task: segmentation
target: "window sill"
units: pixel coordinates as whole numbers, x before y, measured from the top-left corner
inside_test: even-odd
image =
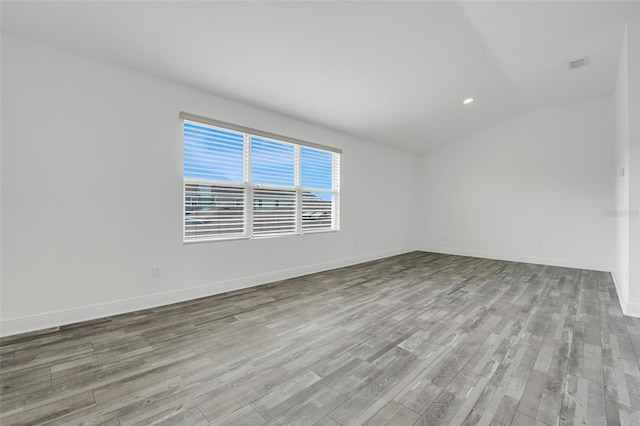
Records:
[[[223,238],[208,239],[188,240],[183,240],[183,244],[188,245],[193,244],[215,242],[231,241],[244,240],[264,240],[269,239],[296,236],[303,236],[310,235],[332,233],[336,233],[340,230],[318,230],[316,231],[308,231],[300,233],[293,233],[270,235],[260,235],[251,237],[247,236],[238,236]]]

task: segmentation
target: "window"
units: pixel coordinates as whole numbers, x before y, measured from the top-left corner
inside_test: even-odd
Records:
[[[339,177],[340,151],[334,149],[187,114],[181,113],[184,123],[183,175],[184,179],[184,241],[189,242],[241,238],[255,238],[339,230]]]

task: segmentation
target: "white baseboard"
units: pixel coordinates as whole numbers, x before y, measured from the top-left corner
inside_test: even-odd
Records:
[[[493,253],[480,251],[433,246],[420,246],[418,250],[437,253],[502,260],[529,263],[554,266],[566,267],[599,271],[610,272],[615,286],[622,312],[626,315],[640,318],[640,304],[630,303],[624,299],[624,294],[621,290],[613,269],[612,265],[574,261],[563,259],[540,257],[535,257],[509,254],[499,253]]]
[[[626,309],[627,310],[623,309],[623,313],[626,315],[635,317],[640,318],[640,304],[631,303],[627,303],[626,305]]]
[[[8,336],[33,331],[49,329],[65,325],[136,311],[209,296],[235,290],[247,288],[276,281],[328,270],[352,265],[414,251],[415,247],[406,247],[352,257],[287,269],[259,275],[251,276],[168,292],[143,296],[129,299],[113,301],[40,314],[8,319],[0,321],[0,336]]]
[[[632,303],[628,302],[626,298],[626,293],[621,290],[618,278],[614,272],[611,273],[614,282],[623,314],[630,316],[636,317],[640,318],[640,304]]]
[[[501,253],[464,249],[435,246],[421,246],[416,249],[423,251],[446,254],[492,259],[544,265],[565,267],[609,272],[613,270],[612,265],[603,263],[594,263],[571,260],[546,257],[539,257],[506,253]]]
[[[640,317],[640,306],[636,305],[632,306],[634,304],[629,304],[626,298],[626,293],[622,291],[619,282],[614,270],[611,274],[616,290],[619,301],[620,306],[623,314],[631,316]]]

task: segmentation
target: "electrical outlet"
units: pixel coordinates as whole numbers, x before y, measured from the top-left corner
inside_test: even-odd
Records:
[[[159,278],[160,274],[160,268],[158,267],[152,267],[151,270],[151,276],[154,280],[155,279]]]

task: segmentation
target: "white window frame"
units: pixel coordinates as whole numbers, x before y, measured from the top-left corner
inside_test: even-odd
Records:
[[[182,200],[183,208],[183,243],[188,244],[195,243],[244,239],[258,239],[318,233],[335,232],[340,230],[340,162],[342,150],[338,149],[233,124],[191,114],[181,111],[180,116],[184,127],[184,122],[189,122],[244,134],[243,147],[244,162],[243,167],[244,183],[185,177],[183,172],[183,196]],[[203,184],[222,187],[244,188],[244,233],[229,235],[212,235],[200,238],[187,238],[186,188],[188,184]],[[288,186],[257,184],[251,182],[251,140],[253,136],[269,139],[279,143],[294,145],[294,186]],[[265,189],[295,191],[295,224],[293,232],[275,233],[254,235],[254,193],[255,189]],[[332,157],[332,189],[326,189],[301,187],[300,169],[301,165],[301,146],[331,153]],[[303,229],[302,206],[303,194],[317,192],[331,194],[331,227],[314,229]]]

